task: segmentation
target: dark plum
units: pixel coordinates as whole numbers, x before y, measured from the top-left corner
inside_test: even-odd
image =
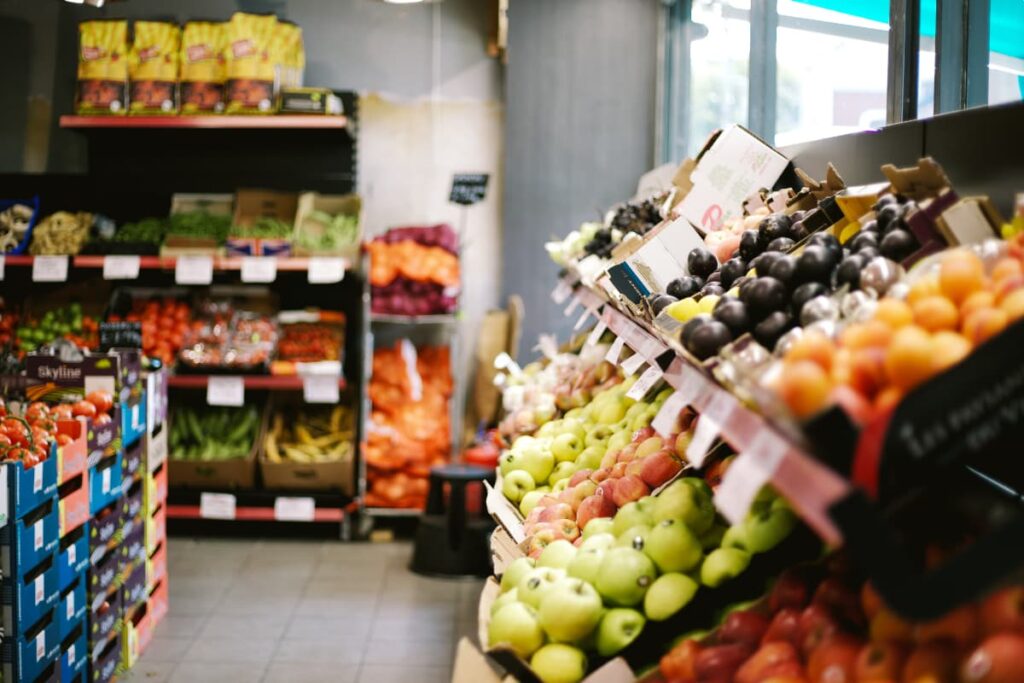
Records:
[[[917,243],[913,235],[908,231],[901,229],[894,229],[884,236],[881,242],[880,249],[882,255],[889,259],[899,262],[911,254],[917,247]]]
[[[766,251],[751,261],[750,265],[755,271],[756,275],[761,276],[768,275],[772,264],[784,255],[780,252]]]
[[[825,247],[834,252],[840,252],[842,248],[837,238],[831,234],[826,232],[817,232],[808,240],[808,245],[817,245]]]
[[[832,251],[827,247],[820,244],[810,244],[797,258],[794,282],[804,283],[809,282],[828,282],[832,269],[838,261],[841,250]]]
[[[788,216],[780,214],[768,217],[766,225],[765,223],[760,231],[766,243],[767,244],[778,238],[787,237],[791,237],[792,222]]]
[[[724,294],[725,290],[719,282],[710,282],[705,284],[700,293],[705,296],[711,295],[720,296]]]
[[[677,299],[682,299],[690,297],[699,292],[704,283],[700,278],[691,275],[681,277],[674,280],[669,283],[666,289],[667,293]]]
[[[786,287],[779,281],[774,278],[765,276],[754,279],[741,291],[741,301],[746,304],[751,320],[761,320],[773,312],[781,310],[786,306],[788,294]]]
[[[716,283],[720,282],[721,275],[720,270],[717,269],[706,278],[705,283]]]
[[[797,287],[793,292],[791,299],[791,310],[794,316],[798,317],[805,303],[816,296],[827,294],[828,290],[825,285],[819,282],[807,282]]]
[[[690,275],[696,276],[705,279],[715,271],[718,266],[717,259],[710,251],[703,247],[695,247],[689,254],[687,258],[687,266]]]
[[[666,294],[655,294],[650,299],[650,305],[655,315],[658,315],[664,308],[679,300],[674,297]]]
[[[687,346],[690,338],[695,331],[701,326],[712,319],[711,315],[703,313],[695,316],[682,325],[680,332],[680,342],[685,346]]]
[[[747,270],[747,263],[742,259],[736,257],[725,262],[720,269],[720,281],[723,287],[727,289],[732,287],[735,280],[745,274]]]
[[[861,254],[855,254],[848,257],[841,262],[835,271],[836,285],[838,287],[848,284],[851,290],[859,289],[860,273],[867,261]]]
[[[734,298],[730,297],[719,301],[712,313],[713,317],[727,326],[734,337],[738,337],[750,329],[750,318],[745,304],[741,301]]]
[[[743,260],[748,262],[761,253],[762,248],[759,242],[759,230],[746,230],[741,235],[739,247],[739,252],[740,256]]]
[[[879,227],[884,232],[890,223],[901,215],[902,211],[897,203],[891,202],[881,207],[876,213],[876,220]]]
[[[770,350],[773,350],[779,338],[793,326],[793,320],[789,314],[783,311],[775,311],[767,316],[753,328],[753,336],[758,343]]]
[[[791,288],[793,283],[796,269],[797,261],[796,257],[789,255],[783,255],[772,264],[768,274],[781,282],[789,288]]]
[[[775,239],[770,242],[767,247],[767,251],[788,252],[795,244],[794,240],[787,236],[783,236]]]
[[[880,255],[880,250],[876,247],[865,247],[860,251],[856,253],[861,256],[865,258],[865,263],[876,257]]]
[[[717,354],[722,347],[731,342],[733,338],[728,327],[720,321],[712,319],[701,323],[691,334],[686,345],[687,350],[699,359],[704,360]]]
[[[810,233],[802,220],[793,223],[790,232],[790,236],[794,241],[798,243],[804,239],[807,238]]]
[[[849,245],[854,252],[859,252],[862,248],[871,247],[878,247],[880,240],[878,232],[871,230],[863,229],[850,240]]]
[[[883,207],[892,204],[897,204],[898,200],[895,196],[891,194],[880,196],[871,209],[877,212]]]

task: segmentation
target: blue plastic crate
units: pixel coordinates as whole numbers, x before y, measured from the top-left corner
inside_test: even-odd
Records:
[[[60,592],[57,604],[58,632],[60,638],[64,640],[71,632],[75,625],[84,619],[88,611],[87,590],[87,578],[84,574],[69,586]]]
[[[14,248],[6,252],[6,254],[22,254],[28,249],[34,228],[40,217],[40,200],[38,196],[34,196],[31,200],[18,200],[4,199],[0,200],[0,212],[5,211],[12,206],[19,204],[25,205],[32,209],[32,215],[29,220],[27,229],[18,243]]]
[[[23,576],[25,572],[38,566],[42,560],[56,550],[59,539],[59,512],[57,499],[55,495],[34,510],[19,519],[10,520],[4,527],[0,528],[0,571],[5,576]]]
[[[2,609],[4,634],[21,635],[31,626],[37,623],[43,615],[51,610],[57,602],[59,592],[58,585],[58,575],[55,553],[51,553],[36,566],[22,575],[5,577],[0,584],[0,602]]]
[[[133,400],[121,402],[122,436],[122,443],[125,448],[136,443],[146,432],[146,396],[144,392],[139,398]]]
[[[50,611],[38,622],[25,632],[23,636],[6,638],[0,644],[0,660],[3,664],[3,680],[12,682],[33,681],[39,678],[51,663],[55,662],[60,648],[60,641],[57,635],[57,626],[54,611]]]
[[[59,670],[61,683],[79,683],[86,678],[88,673],[87,668],[89,658],[87,630],[86,620],[84,618],[76,624],[62,640],[59,655]]]
[[[27,470],[20,461],[5,462],[2,466],[10,468],[8,474],[9,498],[9,519],[19,519],[37,507],[56,492],[58,483],[58,459],[56,455],[56,446],[54,442],[50,455],[46,460]]]
[[[89,541],[89,522],[72,531],[60,540],[58,547],[58,585],[62,591],[78,578],[84,575],[90,564]]]
[[[120,497],[122,493],[123,476],[122,459],[118,452],[113,455],[103,458],[94,466],[90,468],[88,476],[90,491],[90,514],[94,515],[102,509]]]

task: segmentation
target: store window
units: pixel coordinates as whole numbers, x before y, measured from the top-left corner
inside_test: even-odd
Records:
[[[1020,0],[990,0],[988,99],[990,105],[1024,99],[1024,3]]]
[[[936,0],[921,0],[920,6],[918,86],[917,117],[922,118],[931,116],[936,113],[935,99],[935,65],[936,53],[935,44],[937,13]]]

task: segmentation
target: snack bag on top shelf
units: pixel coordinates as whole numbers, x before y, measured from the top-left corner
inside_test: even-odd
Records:
[[[128,76],[128,25],[126,20],[94,20],[81,22],[79,26],[79,56],[75,111],[80,114],[124,114],[126,110],[126,87]]]
[[[236,12],[227,25],[226,54],[226,110],[228,114],[246,113],[263,114],[272,113],[275,107],[277,59],[274,53],[278,22],[274,15],[262,15]]]
[[[225,56],[225,44],[227,32],[226,24],[222,22],[202,21],[190,21],[185,24],[181,42],[181,109],[184,114],[211,113],[222,113],[224,106]]]
[[[277,71],[277,81],[280,88],[302,87],[304,78],[305,56],[301,27],[292,22],[279,19],[272,52],[275,56]]]
[[[178,111],[178,83],[181,28],[172,22],[150,21],[136,21],[134,25],[134,39],[129,58],[129,74],[130,84],[129,111],[134,114],[148,114],[155,113],[172,114]]]

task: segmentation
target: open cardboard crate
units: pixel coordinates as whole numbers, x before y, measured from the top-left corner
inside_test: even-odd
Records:
[[[317,256],[340,256],[351,262],[358,261],[361,247],[362,219],[362,200],[357,194],[341,195],[325,195],[314,192],[306,192],[299,196],[294,228],[295,242],[293,249],[294,255],[302,257]],[[322,211],[333,216],[338,215],[348,215],[357,217],[359,227],[356,240],[349,246],[332,250],[314,251],[299,245],[300,238],[305,235],[319,236],[323,231],[317,222],[308,219],[313,211]]]
[[[247,453],[238,453],[238,457],[218,460],[188,460],[176,458],[173,450],[169,452],[167,463],[169,481],[178,486],[210,489],[211,488],[249,488],[254,485],[256,461],[265,438],[267,423],[267,411],[264,410],[254,441]]]

